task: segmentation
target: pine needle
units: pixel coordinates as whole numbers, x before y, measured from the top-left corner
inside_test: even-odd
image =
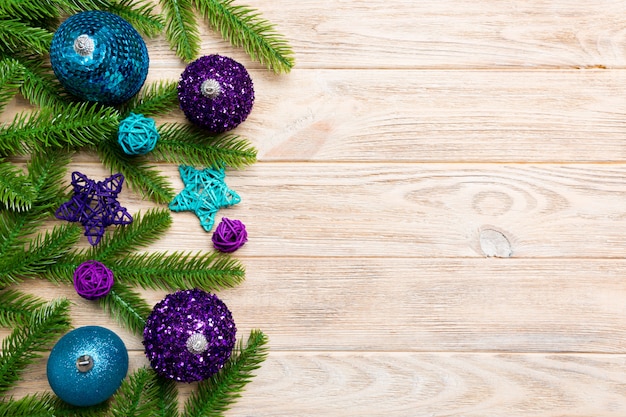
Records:
[[[49,346],[58,336],[69,328],[71,323],[69,315],[69,301],[65,299],[59,299],[46,304],[33,312],[28,325],[16,327],[11,334],[2,341],[2,350],[0,354],[0,393],[9,390],[20,379],[20,375],[25,367],[39,357],[41,352]]]
[[[160,378],[152,369],[140,368],[124,381],[112,399],[112,403],[110,412],[112,417],[176,417],[178,413],[177,410],[177,393],[176,386],[173,381]]]
[[[19,144],[26,143],[29,148],[44,151],[53,148],[62,148],[68,150],[85,146],[97,144],[117,130],[118,126],[118,114],[114,109],[87,103],[73,103],[62,109],[50,108],[43,108],[37,112],[32,113],[24,112],[18,114],[11,123],[0,128],[0,154],[10,152],[17,153],[21,151]]]
[[[223,415],[241,394],[245,386],[252,380],[254,371],[258,369],[267,356],[267,348],[268,338],[259,330],[251,330],[246,346],[240,341],[236,349],[230,359],[219,372],[209,379],[199,383],[196,391],[192,392],[184,407],[184,417],[217,417]]]
[[[245,139],[233,134],[224,134],[216,136],[209,136],[204,130],[185,124],[170,123],[159,126],[160,138],[151,154],[156,158],[169,162],[194,166],[212,167],[218,169],[226,166],[238,168],[253,164],[256,160],[257,150]]]
[[[4,399],[0,404],[0,417],[50,417],[55,416],[54,411],[55,396],[51,393],[45,393],[41,394],[31,394],[17,400],[12,398]]]
[[[142,196],[160,204],[169,203],[174,197],[174,192],[167,177],[163,176],[159,171],[149,164],[148,160],[141,156],[130,156],[124,153],[122,149],[117,142],[113,135],[100,144],[97,149],[98,153],[103,164],[107,165],[114,172],[120,172],[125,176],[126,182],[131,189]]]
[[[146,117],[153,117],[168,114],[174,109],[178,107],[178,101],[177,82],[173,81],[164,81],[162,80],[145,85],[139,93],[124,104],[120,111],[125,118],[132,112],[136,114],[142,114]]]
[[[0,285],[7,285],[18,282],[25,277],[34,277],[41,273],[45,272],[47,268],[53,266],[58,259],[62,258],[78,240],[80,236],[81,230],[77,225],[71,223],[54,227],[51,231],[39,234],[31,240],[28,249],[22,252],[13,252],[12,256],[0,258]]]
[[[40,55],[46,53],[49,49],[52,39],[53,33],[41,28],[31,26],[16,19],[0,18],[0,51],[7,53],[21,53],[27,51]]]
[[[12,289],[0,290],[0,326],[6,327],[23,326],[28,324],[34,310],[42,307],[46,302],[32,295],[23,293]]]
[[[150,2],[139,0],[117,0],[107,8],[107,10],[120,16],[130,23],[134,28],[147,37],[154,37],[160,34],[163,30],[165,25],[162,17],[154,11],[154,5]]]
[[[116,281],[114,286],[106,296],[98,300],[101,306],[115,319],[123,326],[137,335],[142,335],[146,322],[147,318],[151,312],[151,308],[140,295],[127,286]]]
[[[11,58],[7,58],[0,60],[0,113],[4,110],[8,102],[13,98],[24,81],[24,69],[19,62]]]
[[[28,210],[31,206],[35,197],[35,191],[32,186],[27,175],[24,175],[23,171],[9,162],[5,161],[0,158],[0,202],[4,207],[14,211],[23,211]]]
[[[171,253],[147,253],[136,255],[130,255],[116,260],[111,266],[115,276],[122,281],[139,285],[145,289],[181,290],[191,288],[200,288],[206,291],[215,291],[226,288],[231,288],[243,282],[245,275],[245,270],[239,261],[229,256],[220,254],[216,252],[192,254],[188,253],[175,252]]]
[[[200,39],[197,22],[195,17],[193,8],[190,0],[159,0],[167,23],[165,30],[166,38],[175,51],[177,56],[186,62],[190,62],[198,56],[200,49]]]
[[[24,72],[24,81],[20,88],[20,92],[24,98],[28,100],[30,104],[41,107],[63,106],[67,103],[68,95],[58,81],[52,72],[47,67],[42,57],[34,55],[29,55],[25,56],[14,56],[17,61],[21,64]]]
[[[291,47],[286,39],[276,31],[274,25],[262,18],[258,12],[248,6],[238,5],[233,5],[233,0],[193,0],[203,17],[207,19],[212,27],[220,32],[223,38],[236,47],[243,47],[244,51],[249,54],[251,58],[258,61],[276,73],[289,73],[295,64],[295,58]]]
[[[150,209],[144,215],[136,214],[132,223],[115,229],[113,233],[104,237],[98,246],[91,249],[87,256],[90,259],[95,259],[105,263],[116,258],[123,258],[133,251],[147,246],[161,238],[170,226],[172,221],[169,210],[159,209]]]

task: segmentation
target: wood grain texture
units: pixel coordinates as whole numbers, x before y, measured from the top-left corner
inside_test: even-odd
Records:
[[[228,170],[227,184],[242,196],[242,202],[217,214],[245,222],[250,240],[235,255],[248,269],[243,285],[218,293],[233,311],[241,339],[254,327],[263,330],[270,338],[270,356],[228,416],[543,417],[621,417],[626,415],[626,260],[626,126],[625,1],[383,0],[248,0],[293,44],[298,64],[291,74],[276,77],[207,27],[201,28],[202,54],[219,53],[235,58],[251,70],[257,99],[251,116],[234,132],[248,138],[259,150],[259,163],[243,170]],[[140,338],[126,331],[96,305],[76,296],[72,288],[27,280],[20,288],[48,299],[71,298],[74,326],[100,324],[118,332],[129,348],[132,369],[147,365]],[[172,213],[173,227],[147,251],[210,251],[210,234],[203,231],[193,213]],[[177,80],[184,67],[161,37],[147,41],[150,52],[149,81]],[[48,390],[44,358],[26,371],[24,380],[10,394],[18,396]],[[111,174],[91,154],[77,154],[71,167],[97,179]],[[134,214],[155,206],[125,189],[119,200]],[[178,192],[183,186],[174,163],[156,165]],[[28,106],[17,97],[0,118],[4,123]],[[165,291],[141,291],[152,305],[165,296]],[[186,121],[179,110],[157,121]],[[196,386],[180,384],[182,401]]]
[[[284,417],[299,416],[387,416],[444,417],[451,416],[494,417],[508,415],[532,417],[581,416],[601,415],[608,417],[622,417],[626,411],[623,399],[626,394],[626,358],[622,355],[465,354],[427,353],[423,354],[366,352],[361,353],[313,352],[272,352],[242,397],[227,414],[231,416]],[[42,367],[31,366],[24,376],[23,386],[11,393],[19,396],[48,384]],[[179,388],[181,408],[196,384],[181,384]],[[129,359],[132,369],[146,364],[141,354],[132,351]]]
[[[626,205],[626,168],[620,164],[604,165],[456,164],[339,163],[258,163],[244,170],[229,170],[225,182],[242,196],[242,203],[220,211],[216,217],[240,218],[248,227],[250,242],[237,252],[239,256],[259,256],[288,257],[292,256],[418,258],[481,257],[492,255],[485,246],[489,231],[501,233],[510,243],[510,257],[621,258],[626,240]],[[192,212],[172,213],[173,224],[166,238],[153,244],[152,250],[210,249],[209,234],[199,227],[199,222]],[[75,169],[95,177],[108,175],[100,165],[85,160],[74,165]],[[124,193],[120,200],[133,212],[151,206],[131,193]],[[158,168],[169,177],[176,192],[184,188],[175,165],[162,165]]]

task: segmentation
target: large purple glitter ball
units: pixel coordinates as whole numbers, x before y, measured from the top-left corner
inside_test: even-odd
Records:
[[[247,71],[243,65],[230,58],[218,55],[210,55],[201,57],[188,65],[182,74],[178,86],[178,96],[181,108],[187,118],[193,123],[215,133],[220,133],[233,129],[245,120],[251,111],[254,100],[254,91],[252,81]]]
[[[230,310],[217,296],[197,289],[174,292],[168,295],[156,305],[147,320],[144,332],[144,341],[145,351],[151,365],[156,372],[165,378],[188,382],[204,380],[218,372],[229,358],[236,342],[236,328]]]

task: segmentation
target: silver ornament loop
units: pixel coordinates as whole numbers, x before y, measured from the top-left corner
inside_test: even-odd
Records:
[[[87,56],[92,54],[95,48],[95,44],[93,39],[86,34],[82,34],[75,39],[73,47],[76,53],[82,56]]]
[[[195,354],[202,354],[207,350],[208,346],[208,342],[204,335],[200,333],[194,333],[187,339],[186,344],[187,349],[190,353]]]
[[[203,96],[210,99],[214,99],[220,95],[222,91],[221,86],[217,80],[213,79],[207,79],[201,84],[200,89]]]
[[[84,373],[90,371],[93,367],[94,365],[92,357],[89,355],[83,355],[79,357],[78,357],[76,361],[76,368],[77,368],[79,372]]]

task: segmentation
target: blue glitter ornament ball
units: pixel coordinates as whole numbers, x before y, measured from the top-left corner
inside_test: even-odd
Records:
[[[86,326],[75,329],[63,336],[52,349],[47,364],[47,376],[49,384],[56,395],[64,401],[74,406],[85,407],[101,403],[107,400],[120,386],[128,371],[128,353],[123,341],[113,332],[105,328],[97,326]]]
[[[73,15],[61,24],[55,33],[50,48],[50,59],[52,68],[57,78],[67,91],[81,99],[108,104],[118,104],[126,101],[136,94],[144,83],[148,72],[149,60],[147,48],[139,33],[124,19],[112,13],[103,11],[87,11]]]

